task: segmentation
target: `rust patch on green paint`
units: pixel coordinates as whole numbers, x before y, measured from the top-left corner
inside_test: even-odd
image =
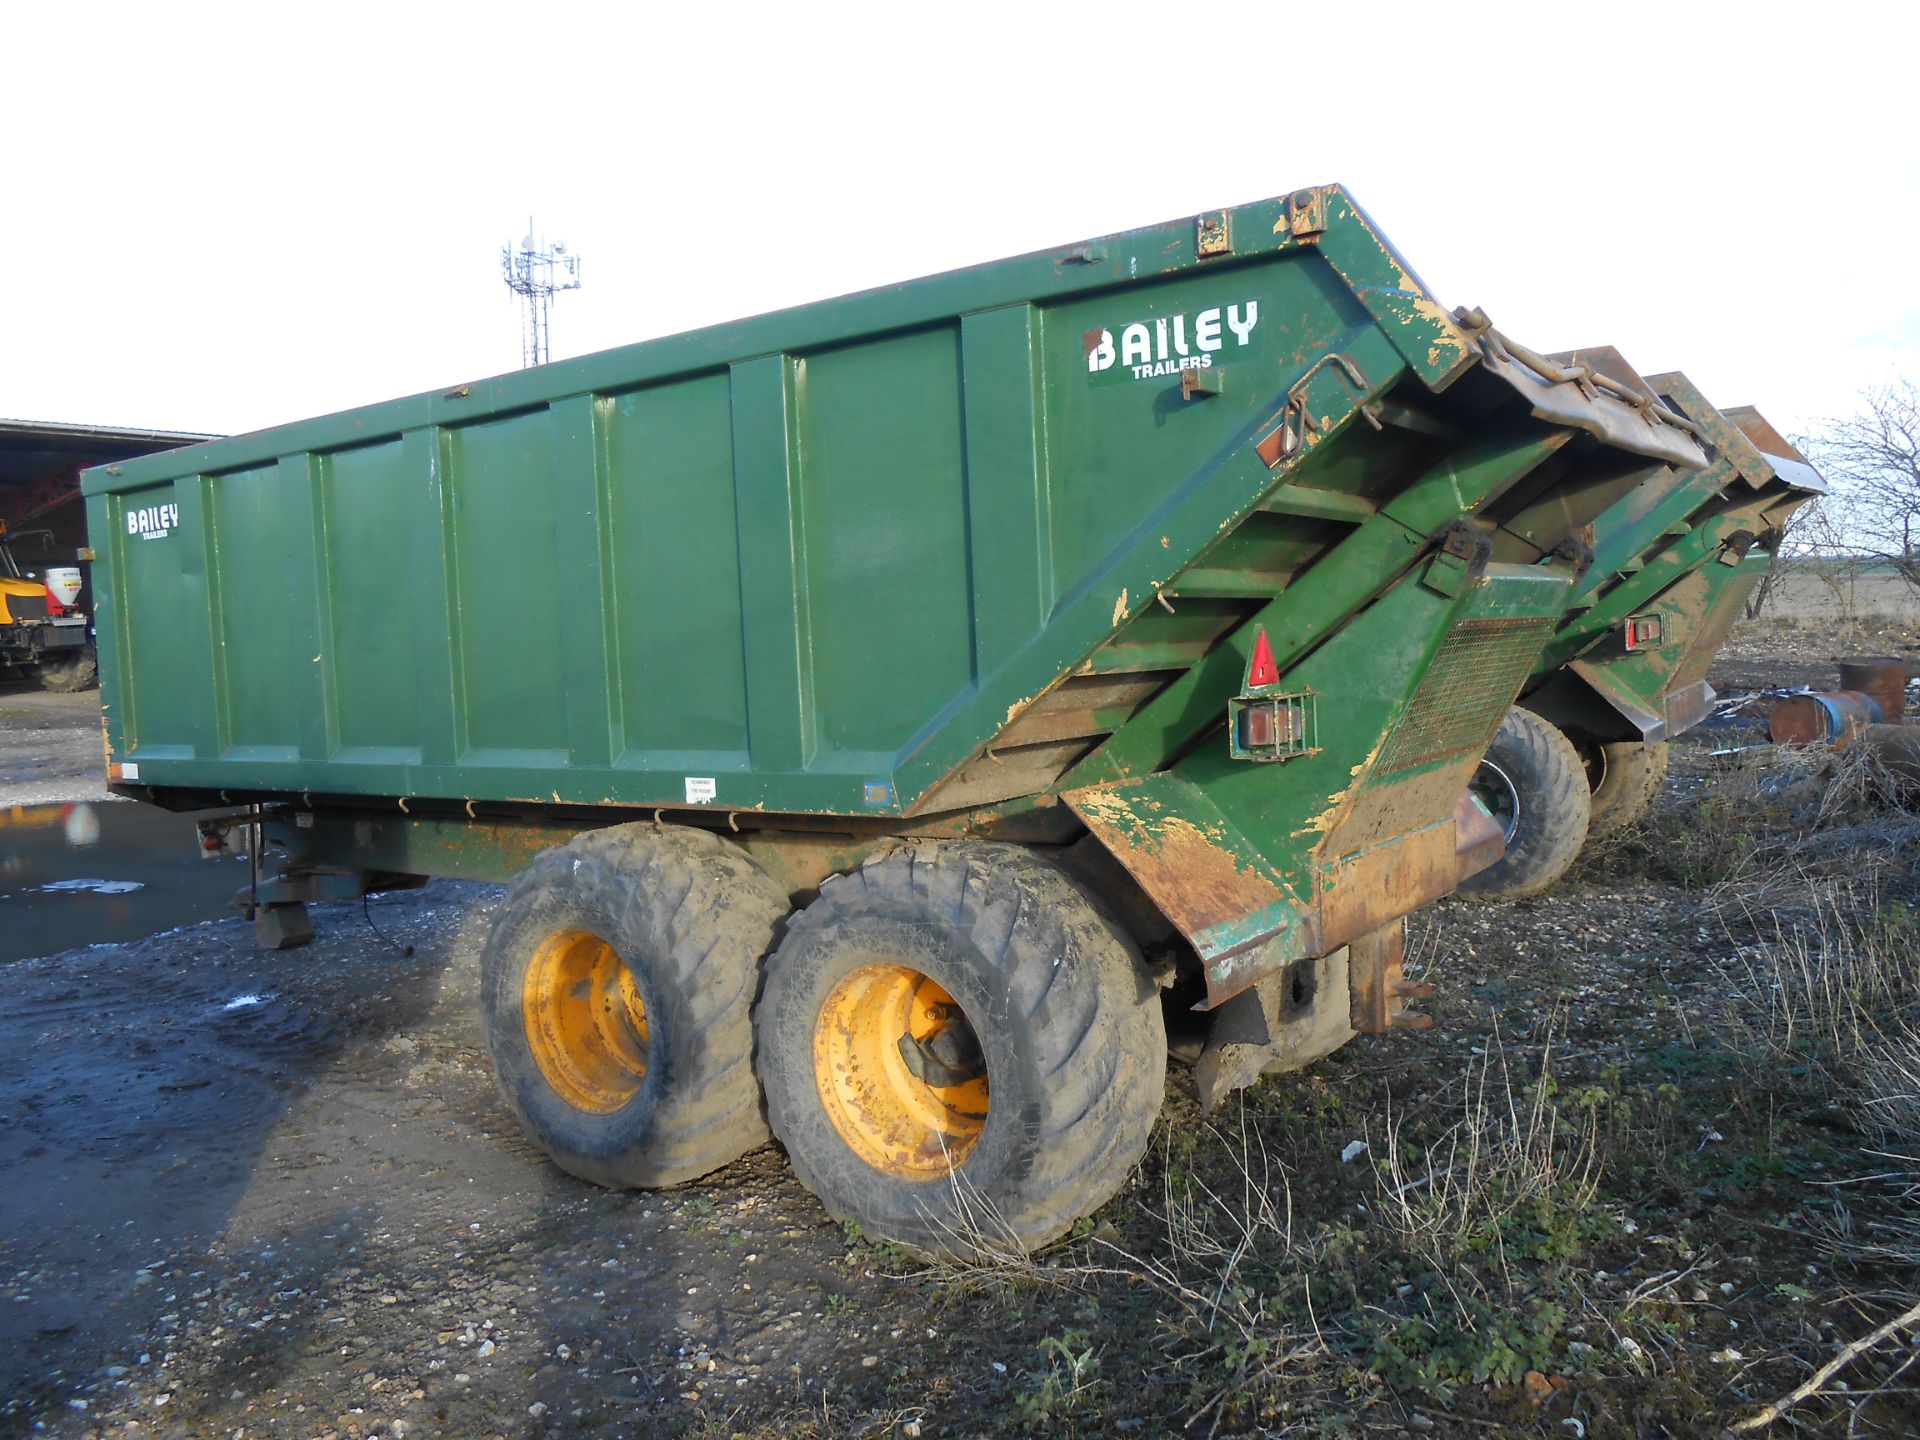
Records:
[[[1229,827],[1217,821],[1201,825],[1180,814],[1166,813],[1156,796],[1129,795],[1116,789],[1080,790],[1064,797],[1086,825],[1157,903],[1176,927],[1189,937],[1289,901],[1290,897],[1236,846]]]

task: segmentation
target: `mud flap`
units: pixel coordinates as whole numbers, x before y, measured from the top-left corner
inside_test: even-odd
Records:
[[[1705,675],[1772,560],[1770,554],[1755,547],[1742,552],[1718,543],[1686,558],[1677,547],[1631,578],[1635,582],[1666,567],[1685,571],[1633,607],[1633,614],[1658,616],[1663,630],[1662,642],[1650,648],[1627,650],[1620,632],[1626,617],[1610,614],[1612,629],[1587,641],[1585,649],[1565,662],[1565,669],[1650,745],[1669,741],[1695,727],[1710,714],[1715,695]],[[1564,723],[1572,698],[1558,677],[1548,680],[1527,703],[1558,723]],[[1705,525],[1698,534],[1710,537],[1721,532]],[[1555,659],[1558,643],[1548,651],[1548,660]]]
[[[1207,969],[1209,1008],[1244,988],[1256,975],[1313,952],[1319,938],[1307,897],[1269,862],[1262,839],[1238,825],[1202,786],[1171,771],[1140,780],[1072,792],[1066,802],[1196,950]]]
[[[1357,1034],[1351,1023],[1348,949],[1343,947],[1324,957],[1294,962],[1260,980],[1218,1008],[1194,1074],[1199,1098],[1204,1109],[1213,1110],[1233,1091],[1250,1085],[1262,1075],[1301,1069],[1344,1045]]]
[[[1408,1002],[1431,998],[1433,985],[1405,979],[1404,921],[1396,921],[1318,959],[1298,960],[1264,976],[1218,1008],[1193,1076],[1203,1109],[1213,1110],[1232,1092],[1252,1084],[1262,1075],[1299,1070],[1346,1044],[1358,1034],[1429,1028],[1433,1017],[1408,1009]]]

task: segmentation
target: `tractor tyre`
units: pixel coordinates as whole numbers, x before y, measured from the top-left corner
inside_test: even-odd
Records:
[[[1590,806],[1588,774],[1573,743],[1556,727],[1528,710],[1516,707],[1507,712],[1471,784],[1506,832],[1506,854],[1498,863],[1460,882],[1460,891],[1485,898],[1512,899],[1536,894],[1556,882],[1572,864],[1586,841]]]
[[[771,960],[755,1015],[757,1062],[773,1131],[787,1149],[796,1174],[835,1218],[927,1256],[967,1259],[1027,1252],[1057,1237],[1114,1195],[1139,1160],[1163,1101],[1167,1042],[1158,990],[1130,937],[1062,870],[1017,845],[926,841],[890,853],[825,882],[817,899],[796,916]]]
[[[784,892],[743,852],[707,832],[683,826],[626,825],[586,833],[539,856],[515,881],[499,911],[482,955],[482,998],[487,1044],[501,1092],[528,1132],[561,1169],[607,1186],[654,1188],[694,1181],[768,1140],[752,1066],[751,1009],[762,961],[789,906]]]
[[[36,668],[36,679],[43,689],[56,693],[74,693],[93,688],[98,682],[97,654],[93,646],[88,645],[57,659],[43,661]]]
[[[1648,745],[1636,741],[1598,746],[1604,761],[1600,779],[1591,789],[1591,819],[1588,832],[1589,841],[1621,833],[1644,816],[1658,794],[1669,770],[1670,754],[1667,742]]]

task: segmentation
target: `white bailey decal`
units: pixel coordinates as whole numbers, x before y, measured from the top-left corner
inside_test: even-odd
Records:
[[[171,503],[126,511],[127,533],[143,539],[164,538],[179,524],[179,508],[177,504]]]
[[[1083,338],[1088,371],[1101,384],[1125,379],[1140,380],[1176,374],[1183,370],[1210,368],[1231,335],[1237,349],[1248,345],[1259,316],[1259,302],[1251,299],[1244,304],[1209,308],[1190,318],[1183,313],[1129,323],[1121,328],[1117,343],[1112,329],[1089,329]]]

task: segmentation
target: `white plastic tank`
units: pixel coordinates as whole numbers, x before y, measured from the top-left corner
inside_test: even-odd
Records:
[[[63,607],[72,607],[82,588],[82,572],[76,567],[48,567],[44,573],[45,588],[54,601]]]

